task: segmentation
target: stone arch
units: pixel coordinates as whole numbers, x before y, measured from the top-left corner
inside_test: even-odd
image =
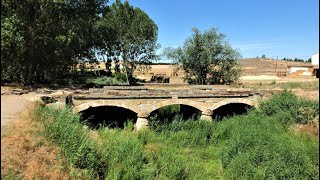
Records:
[[[74,107],[73,110],[74,113],[78,113],[87,109],[91,107],[107,106],[111,106],[123,108],[134,112],[138,114],[139,113],[139,109],[136,107],[129,104],[116,102],[101,100],[96,100],[98,101],[84,103]]]
[[[234,98],[230,99],[227,99],[219,102],[212,105],[209,109],[213,111],[218,108],[228,104],[237,103],[245,104],[251,106],[256,107],[257,109],[258,105],[257,102],[253,100],[246,99],[240,98]]]
[[[207,110],[204,103],[193,101],[186,99],[170,99],[168,100],[163,101],[156,103],[157,104],[151,106],[147,111],[148,115],[149,114],[154,111],[163,107],[176,104],[185,105],[193,107],[201,111],[202,112]]]

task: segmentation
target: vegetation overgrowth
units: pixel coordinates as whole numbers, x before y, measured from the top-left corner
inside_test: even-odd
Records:
[[[110,77],[106,76],[101,77],[89,78],[86,80],[86,84],[90,86],[98,87],[114,85],[128,85],[129,82],[127,81],[126,77],[121,74],[119,75],[116,74],[116,75]]]
[[[37,106],[36,116],[44,126],[44,133],[47,138],[61,147],[62,153],[73,167],[78,168],[84,176],[92,179],[98,177],[108,179],[270,179],[319,179],[319,143],[318,138],[307,134],[295,134],[289,127],[296,123],[308,123],[312,121],[318,121],[318,103],[298,98],[289,91],[285,91],[261,103],[259,109],[251,110],[247,114],[226,118],[218,122],[196,121],[184,120],[178,117],[168,124],[155,123],[149,130],[134,131],[133,122],[127,122],[124,129],[117,129],[101,128],[94,132],[83,127],[79,120],[79,116],[74,114],[68,109],[59,110],[51,107]],[[89,134],[96,133],[95,139]]]

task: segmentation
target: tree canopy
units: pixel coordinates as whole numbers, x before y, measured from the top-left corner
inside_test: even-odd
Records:
[[[240,75],[240,68],[237,64],[236,60],[240,58],[240,54],[230,46],[226,40],[226,36],[218,31],[216,28],[211,28],[203,32],[202,32],[196,28],[192,29],[193,33],[192,36],[186,39],[182,47],[174,48],[166,48],[164,53],[168,58],[173,60],[180,64],[185,72],[185,81],[192,84],[218,84],[231,83],[236,81]]]
[[[66,76],[75,65],[81,61],[96,61],[96,52],[101,52],[106,54],[112,59],[116,59],[120,56],[133,61],[147,61],[155,58],[155,52],[157,36],[157,25],[141,9],[132,7],[127,1],[123,3],[118,0],[110,6],[107,5],[108,0],[49,0],[45,1],[35,0],[2,0],[1,5],[1,82],[8,81],[21,83],[27,85],[47,81],[51,81]]]
[[[126,62],[129,67],[129,74],[132,78],[136,63],[142,62],[147,63],[151,61],[157,59],[156,50],[159,46],[157,43],[157,39],[158,27],[150,17],[144,12],[139,8],[135,8],[126,1],[122,4],[120,0],[115,0],[117,1],[110,6],[109,12],[104,15],[99,25],[102,27],[107,28],[112,36],[105,41],[105,46],[101,48],[102,52],[107,55],[109,60],[112,59],[118,61],[122,59]],[[112,42],[113,43],[109,43],[108,40]]]

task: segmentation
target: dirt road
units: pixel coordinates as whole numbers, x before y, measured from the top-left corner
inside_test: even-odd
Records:
[[[1,133],[4,133],[9,131],[8,125],[13,121],[19,118],[19,114],[30,105],[32,104],[32,101],[31,101],[24,96],[22,95],[1,95]]]

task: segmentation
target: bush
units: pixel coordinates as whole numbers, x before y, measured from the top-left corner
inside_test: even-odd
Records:
[[[319,112],[319,103],[314,101],[299,98],[296,96],[290,91],[284,90],[284,91],[273,96],[269,99],[266,101],[261,102],[259,108],[262,115],[272,116],[279,120],[282,124],[288,126],[288,125],[292,125],[294,123],[306,123],[311,120],[313,120],[317,115],[318,110]]]
[[[115,79],[121,82],[127,82],[128,81],[127,76],[126,74],[122,73],[116,73],[114,76]]]
[[[91,78],[86,81],[86,84],[91,84],[89,85],[100,87],[104,86],[117,85],[126,85],[126,81],[118,80],[116,78],[104,76],[104,77],[95,78]]]

